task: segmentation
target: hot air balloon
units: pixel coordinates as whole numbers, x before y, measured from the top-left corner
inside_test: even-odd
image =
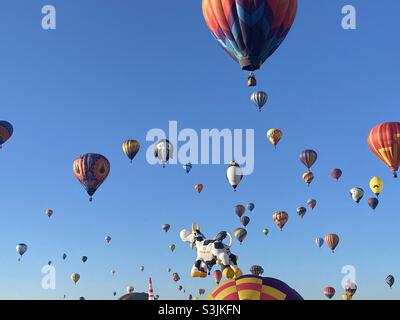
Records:
[[[253,211],[255,207],[254,203],[250,203],[247,205],[247,209],[251,212]]]
[[[379,196],[379,195],[383,189],[383,182],[381,178],[375,176],[370,180],[369,185],[372,192],[377,196]]]
[[[350,296],[351,298],[355,294],[357,290],[357,286],[354,282],[348,281],[346,285],[345,286],[345,290],[346,294]]]
[[[219,270],[215,270],[213,274],[214,281],[218,284],[219,284],[222,277],[222,272]]]
[[[336,234],[328,234],[324,237],[324,241],[329,248],[334,252],[334,251],[337,246],[339,242],[339,236]]]
[[[26,251],[27,251],[28,247],[26,244],[22,243],[21,243],[17,245],[16,248],[17,253],[22,257]],[[20,258],[17,260],[20,261]]]
[[[236,205],[234,209],[236,214],[239,218],[241,218],[245,211],[246,210],[244,206],[240,204],[238,205]]]
[[[170,244],[172,245],[169,245],[170,250],[173,252],[174,251],[176,247],[175,244]]]
[[[316,207],[317,203],[318,202],[314,199],[309,199],[308,201],[307,199],[307,204],[312,210]]]
[[[170,273],[171,272],[171,268],[167,268],[167,272]]]
[[[261,266],[257,265],[252,265],[250,269],[251,274],[258,276],[262,275],[264,271],[264,270]]]
[[[64,253],[62,257],[64,261],[66,259],[67,255]]]
[[[74,283],[75,285],[80,279],[80,275],[76,273],[73,273],[70,277],[71,279]]]
[[[49,209],[46,210],[46,215],[50,218],[53,214],[54,213],[53,210]]]
[[[387,276],[385,280],[387,284],[388,284],[390,288],[392,287],[395,281],[395,280],[394,276],[390,274],[390,275]]]
[[[144,266],[142,266],[144,265],[140,266],[140,271],[143,272],[144,270]]]
[[[239,165],[234,161],[232,161],[229,166],[226,173],[226,177],[228,181],[235,191],[238,185],[242,179],[243,178],[243,174],[241,169]]]
[[[242,216],[240,219],[240,220],[242,224],[242,225],[246,227],[250,221],[250,218],[247,216]]]
[[[321,248],[324,243],[324,239],[322,238],[316,238],[315,242],[318,247]]]
[[[163,223],[162,228],[165,232],[168,232],[170,228],[170,225],[168,224],[164,224]]]
[[[303,207],[298,207],[296,210],[297,214],[303,219],[303,218],[307,211],[307,209]]]
[[[332,287],[327,287],[325,288],[324,288],[323,292],[326,297],[330,299],[332,299],[335,294],[335,289]]]
[[[117,292],[113,292],[113,296],[116,296]]]
[[[263,229],[263,233],[265,236],[268,235],[269,231],[269,229],[265,228]]]
[[[87,260],[88,259],[87,256],[83,256],[82,255],[81,260],[84,264]]]
[[[122,149],[126,156],[130,159],[130,160],[132,164],[132,161],[135,157],[136,155],[139,151],[140,147],[140,143],[136,140],[128,140],[124,142],[123,141]]]
[[[92,201],[92,197],[96,191],[104,181],[107,177],[110,171],[110,164],[108,160],[103,156],[99,154],[92,153],[88,153],[76,158],[73,164],[73,169],[75,176],[86,190],[89,196],[89,200]]]
[[[201,184],[196,184],[195,186],[195,190],[197,193],[201,193],[201,192],[203,189],[203,185]]]
[[[283,211],[278,211],[273,214],[273,220],[276,225],[282,230],[284,226],[287,222],[288,220],[288,216],[287,212]]]
[[[382,123],[374,127],[370,132],[368,136],[368,144],[372,152],[392,170],[394,177],[397,177],[397,171],[399,167],[400,163],[400,122],[385,122],[387,123]]]
[[[113,277],[116,273],[116,270],[114,269],[113,270],[112,268],[111,273]]]
[[[134,292],[134,287],[132,286],[128,286],[126,290],[128,294],[130,294]]]
[[[49,267],[52,263],[51,259],[49,262],[48,260],[48,262]]]
[[[291,288],[285,283],[277,279],[252,275],[243,275],[234,279],[225,281],[217,286],[205,300],[304,300],[295,290]]]
[[[200,289],[198,290],[199,294],[199,295],[203,295],[205,293],[205,289]]]
[[[253,72],[259,69],[264,62],[274,53],[283,41],[288,33],[294,21],[297,10],[297,0],[264,0],[255,2],[252,0],[233,0],[229,1],[221,0],[203,0],[202,5],[203,15],[207,25],[214,37],[225,51],[238,63],[242,69],[250,72],[248,86],[255,86],[256,82]]]
[[[342,295],[342,300],[351,300],[352,298],[352,296],[346,293]]]
[[[314,178],[314,174],[311,172],[309,171],[305,173],[302,176],[302,177],[305,183],[309,186],[313,180]]]
[[[364,191],[363,189],[358,187],[353,187],[355,188],[350,189],[350,195],[355,202],[358,203],[360,202],[364,195]]]
[[[379,203],[379,200],[376,198],[369,198],[368,200],[368,204],[375,212],[375,210],[377,207]]]
[[[183,288],[183,286],[181,285],[180,286],[179,284],[178,289],[180,292]]]
[[[237,238],[240,243],[241,244],[246,237],[247,235],[247,233],[246,229],[239,227],[240,228],[236,228],[233,233],[235,234],[233,235]]]
[[[173,158],[173,152],[174,148],[171,142],[167,139],[160,139],[155,145],[154,154],[157,159],[163,164],[163,168],[164,168],[166,163],[168,162],[170,158]]]
[[[333,169],[331,171],[331,177],[337,181],[339,180],[342,175],[342,170],[337,168]]]
[[[185,164],[184,163],[183,167],[186,172],[187,173],[189,173],[190,172],[192,168],[192,164],[190,162]]]
[[[310,169],[316,161],[317,159],[317,153],[313,150],[305,150],[301,152],[299,157],[301,162],[306,166],[309,171]]]
[[[78,299],[80,300],[83,301],[81,300],[86,300],[86,298],[82,296]]]
[[[176,282],[180,280],[180,277],[178,273],[173,273],[172,276],[172,280]]]
[[[283,133],[280,129],[272,128],[267,131],[267,136],[272,145],[276,148],[277,145],[281,139],[283,135]]]
[[[0,122],[0,149],[1,149],[3,144],[9,140],[13,133],[13,126],[8,122],[3,120],[1,121]]]
[[[258,91],[251,94],[251,100],[258,108],[259,112],[261,112],[261,110],[264,106],[266,103],[268,99],[268,94],[262,91]]]
[[[106,236],[105,239],[107,243],[110,243],[111,239],[112,240],[111,236]]]

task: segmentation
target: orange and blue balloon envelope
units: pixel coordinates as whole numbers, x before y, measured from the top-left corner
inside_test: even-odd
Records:
[[[333,287],[327,287],[325,288],[324,288],[323,292],[326,297],[330,299],[332,299],[333,295],[334,296],[336,291],[335,290]]]
[[[333,253],[335,249],[339,243],[339,236],[336,234],[328,234],[324,237],[324,241],[330,249],[331,249]]]
[[[241,244],[246,237],[247,236],[247,232],[246,229],[239,227],[234,230],[234,235],[238,240],[240,243]]]
[[[216,287],[206,299],[207,300],[303,300],[302,296],[296,291],[283,282],[277,279],[266,277],[262,277],[254,275],[244,275],[232,280],[227,280]]]
[[[368,144],[372,152],[393,171],[393,177],[397,177],[397,171],[400,165],[400,122],[385,122],[387,123],[382,123],[374,127],[370,132],[368,136]]]
[[[374,198],[369,198],[368,200],[368,204],[375,212],[375,210],[377,207],[379,203],[379,200],[377,198],[373,197]]]
[[[316,238],[315,242],[318,247],[321,248],[324,243],[324,239],[322,238]]]
[[[302,177],[305,183],[309,186],[313,180],[314,178],[314,174],[310,171],[306,172],[302,175]]]
[[[207,25],[214,37],[226,52],[237,62],[238,62],[243,70],[254,71],[260,68],[263,63],[276,51],[287,35],[295,19],[297,8],[297,0],[203,0],[202,5],[203,15]]]
[[[84,154],[75,159],[73,166],[74,175],[82,185],[87,192],[89,196],[89,200],[91,201],[94,194],[107,177],[110,171],[110,164],[107,158],[99,154],[91,153],[87,153],[89,154]]]
[[[301,152],[299,157],[301,162],[306,166],[309,171],[310,169],[316,161],[318,156],[317,157],[317,152],[313,150],[305,150]]]
[[[13,127],[10,122],[4,121],[0,121],[0,148],[2,148],[2,145],[9,140],[13,133]]]

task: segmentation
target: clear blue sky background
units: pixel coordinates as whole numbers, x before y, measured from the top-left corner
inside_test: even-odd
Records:
[[[396,244],[400,241],[399,195],[400,181],[392,179],[390,172],[370,151],[365,140],[370,128],[382,121],[399,121],[398,88],[400,47],[397,40],[399,3],[393,0],[369,1],[299,0],[298,16],[289,35],[281,47],[258,74],[259,88],[270,93],[270,102],[260,114],[248,99],[252,91],[244,85],[246,76],[216,44],[203,21],[200,1],[186,0],[164,1],[113,1],[109,0],[61,1],[2,1],[0,8],[0,117],[13,123],[16,132],[0,153],[0,298],[27,299],[60,299],[66,293],[67,298],[112,299],[112,291],[122,295],[129,284],[138,291],[147,290],[147,278],[152,275],[156,294],[162,299],[185,299],[200,288],[210,291],[214,286],[213,279],[190,279],[190,271],[195,255],[179,238],[180,230],[197,221],[206,235],[211,237],[221,230],[233,231],[240,224],[232,209],[236,204],[254,202],[257,208],[250,214],[249,235],[241,247],[236,240],[232,251],[239,255],[239,264],[246,272],[253,263],[263,265],[266,275],[282,279],[308,299],[323,299],[322,289],[327,285],[335,287],[340,300],[341,267],[348,264],[356,266],[358,291],[354,299],[400,298],[400,287],[396,284],[391,291],[383,280],[390,273],[398,275],[400,260]],[[168,120],[177,120],[179,128],[255,128],[255,174],[245,177],[235,194],[225,179],[226,165],[196,166],[188,176],[180,166],[151,166],[146,162],[145,152],[150,143],[145,141],[147,130],[154,128],[168,129]],[[99,152],[111,161],[111,173],[91,204],[72,172],[72,163],[76,156],[88,152]],[[319,158],[313,170],[317,177],[309,189],[300,178],[305,169],[298,159],[300,151],[307,148],[318,150]],[[369,179],[376,174],[386,181],[380,205],[374,214],[365,199],[372,196],[368,186]],[[41,27],[41,7],[49,2],[57,7],[57,31],[44,31]],[[357,7],[357,31],[346,31],[341,28],[341,6],[351,3]],[[57,270],[57,290],[41,289],[41,268],[51,259]],[[339,233],[341,241],[334,255],[325,247],[317,249],[313,239],[331,232]],[[142,149],[131,166],[121,149],[121,142],[132,137],[142,142]],[[282,128],[284,137],[276,151],[266,140],[266,130],[272,127]],[[317,208],[302,220],[294,212],[312,196],[318,200]],[[274,210],[289,211],[289,221],[281,233],[272,221]],[[356,185],[366,189],[366,197],[358,207],[350,198],[347,190]],[[187,293],[179,292],[167,271],[168,266],[179,273]],[[28,243],[29,249],[19,264],[15,246],[19,242]],[[332,167],[342,167],[343,177],[337,184],[328,176]],[[69,278],[74,271],[82,275],[76,287]],[[200,195],[194,192],[196,182],[206,186]],[[171,223],[171,229],[166,235],[161,229],[161,223]],[[50,220],[44,214],[50,207],[56,212]],[[272,230],[266,238],[261,232],[264,226]],[[103,237],[112,235],[113,241],[107,246]],[[178,246],[173,254],[167,247],[172,243]],[[90,257],[85,265],[80,260],[82,254]],[[113,278],[110,271],[117,268],[117,275]],[[146,266],[143,274],[139,270],[140,264]],[[67,260],[60,259],[65,251],[68,255]]]

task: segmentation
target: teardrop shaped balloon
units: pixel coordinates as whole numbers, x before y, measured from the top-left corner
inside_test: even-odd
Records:
[[[333,287],[328,287],[324,288],[323,292],[326,297],[330,299],[332,299],[334,296],[336,291],[335,290]]]
[[[201,193],[201,192],[203,189],[203,185],[201,184],[196,184],[195,186],[195,190],[197,193]]]
[[[328,234],[324,237],[324,241],[330,249],[331,249],[333,253],[334,251],[337,246],[339,242],[339,236],[336,234]]]
[[[337,168],[335,168],[331,170],[331,177],[337,181],[339,180],[342,175],[342,170]]]
[[[130,159],[131,163],[139,151],[140,149],[140,143],[136,140],[125,140],[127,141],[123,142],[122,148],[125,155]]]
[[[54,213],[53,210],[49,209],[46,210],[46,215],[47,215],[49,219],[53,214]]]
[[[383,182],[381,178],[375,176],[370,180],[369,185],[372,192],[377,196],[382,192],[383,188]]]
[[[250,222],[250,218],[247,216],[242,216],[240,219],[240,220],[242,224],[242,225],[246,227],[249,223]]]
[[[1,121],[0,122],[0,149],[1,149],[3,144],[7,142],[11,137],[13,134],[13,126],[8,122],[3,120]]]
[[[250,203],[247,205],[247,209],[251,212],[253,211],[255,207],[254,203]]]
[[[385,280],[385,282],[389,285],[390,289],[393,285],[395,281],[395,279],[393,275],[388,275]]]
[[[64,253],[62,257],[63,260],[65,260],[67,256],[65,253]]]
[[[284,227],[288,220],[288,216],[287,212],[283,211],[278,211],[273,214],[273,219],[274,223],[280,228],[281,232],[283,228]]]
[[[266,237],[268,235],[269,231],[269,229],[268,228],[264,228],[263,231],[263,233]]]
[[[111,273],[113,277],[116,273],[116,270],[114,269],[113,270],[112,268]]]
[[[228,181],[234,190],[236,191],[236,189],[238,185],[241,181],[243,177],[243,173],[239,165],[234,161],[232,161],[229,166],[226,173],[226,177]]]
[[[192,169],[192,165],[189,161],[189,163],[184,164],[183,167],[186,173],[189,173]]]
[[[312,172],[308,171],[309,172],[304,173],[302,176],[304,182],[309,186],[313,180],[314,178],[314,174]]]
[[[370,132],[368,136],[368,144],[372,152],[393,171],[393,177],[397,177],[397,171],[399,167],[400,163],[400,122],[385,122],[387,123],[382,123],[374,127]]]
[[[264,106],[266,103],[268,99],[268,94],[262,91],[258,91],[251,94],[251,101],[256,105],[259,111],[260,113],[261,111],[261,110]]]
[[[128,286],[126,290],[128,294],[130,294],[134,292],[134,287],[132,286]]]
[[[307,204],[312,210],[316,207],[317,203],[318,202],[314,199],[309,199],[308,201],[307,199]]]
[[[89,196],[89,200],[92,201],[93,196],[96,191],[105,180],[110,172],[110,164],[108,160],[103,156],[99,154],[91,153],[87,153],[76,158],[73,164],[73,170],[75,176],[82,185],[87,192]]]
[[[276,51],[287,35],[295,19],[297,8],[297,0],[261,0],[257,1],[251,0],[203,0],[202,5],[203,15],[207,25],[212,34],[219,44],[240,66],[243,70],[252,71],[258,70],[265,61]]]
[[[165,164],[170,160],[168,159],[173,158],[173,154],[174,148],[171,142],[167,139],[160,139],[155,145],[154,152],[154,156],[159,160],[161,164],[165,167]]]
[[[345,286],[345,290],[346,294],[350,296],[351,297],[353,297],[357,290],[357,286],[356,283],[350,281],[349,280]]]
[[[110,243],[111,239],[112,240],[111,236],[106,236],[105,239],[107,243]]]
[[[243,242],[247,235],[247,233],[246,229],[239,227],[240,228],[236,228],[233,233],[234,233],[234,235],[240,243],[241,244]]]
[[[82,262],[84,263],[88,260],[87,256],[82,256],[81,259]]]
[[[377,207],[379,203],[379,200],[376,198],[369,198],[368,200],[368,204],[375,212],[375,210]]]
[[[318,247],[321,248],[324,243],[324,239],[322,238],[316,238],[315,242]]]
[[[317,159],[317,152],[313,151],[315,150],[305,150],[301,152],[299,157],[301,162],[306,166],[309,171],[312,166],[313,166]]]
[[[303,218],[305,215],[307,211],[307,209],[303,207],[298,207],[296,210],[297,214],[303,219]]]
[[[141,266],[140,269],[141,272],[145,271],[144,270],[144,266]]]
[[[214,281],[218,284],[219,284],[221,279],[222,279],[222,272],[219,270],[215,270],[213,274]]]
[[[283,134],[283,133],[280,129],[272,128],[267,131],[267,136],[272,145],[276,148],[277,145],[282,138]]]
[[[170,250],[173,252],[174,251],[176,247],[175,244],[170,244],[172,245],[169,245]]]
[[[357,203],[359,203],[363,197],[364,195],[364,191],[363,189],[358,187],[353,187],[355,188],[350,189],[350,195],[353,200]]]
[[[70,277],[72,281],[76,284],[80,279],[80,275],[77,273],[73,273]]]
[[[264,272],[264,268],[263,270],[262,266],[256,265],[252,265],[250,268],[250,273],[254,275],[259,276],[263,274]]]
[[[26,251],[27,251],[28,247],[26,244],[22,243],[21,243],[17,245],[16,248],[17,253],[22,257]]]
[[[162,228],[165,232],[168,232],[170,228],[170,225],[168,224],[164,224],[163,223]]]
[[[241,218],[243,214],[244,214],[246,209],[245,208],[243,205],[239,204],[240,205],[236,205],[234,208],[236,215],[240,218]]]

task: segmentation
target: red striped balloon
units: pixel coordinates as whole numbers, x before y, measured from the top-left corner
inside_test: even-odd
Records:
[[[336,234],[328,234],[324,237],[324,241],[332,251],[333,253],[339,242],[339,236]]]
[[[335,295],[335,289],[332,287],[328,287],[324,288],[323,292],[326,297],[330,299]]]
[[[400,122],[385,122],[387,123],[382,123],[374,127],[370,132],[368,136],[368,144],[372,152],[393,171],[393,177],[397,177],[397,171],[400,165]]]

